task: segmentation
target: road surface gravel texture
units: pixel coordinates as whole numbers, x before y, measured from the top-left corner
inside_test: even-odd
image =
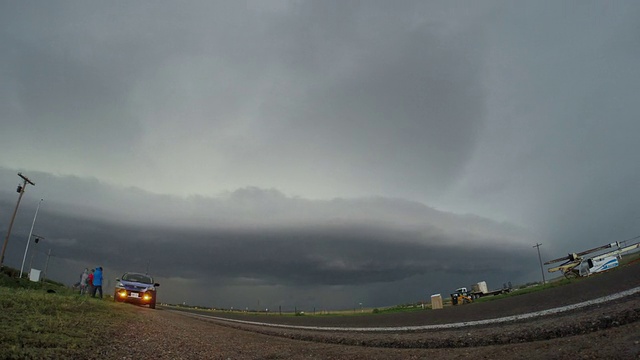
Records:
[[[143,314],[143,321],[128,326],[96,352],[86,355],[90,358],[134,359],[416,359],[640,359],[640,292],[611,301],[550,315],[489,325],[464,326],[449,329],[366,331],[371,328],[437,325],[484,320],[523,314],[575,304],[640,287],[640,261],[608,272],[575,281],[571,284],[539,292],[482,303],[413,312],[356,316],[308,316],[250,315],[234,313],[204,312],[200,314],[261,323],[279,324],[279,327],[238,323],[165,308],[157,310],[138,308]],[[345,328],[344,330],[303,330],[295,326]],[[359,331],[349,331],[348,328],[364,328]]]

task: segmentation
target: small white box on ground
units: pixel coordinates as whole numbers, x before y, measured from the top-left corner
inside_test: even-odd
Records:
[[[40,278],[41,270],[35,269],[31,269],[29,277],[30,281],[35,282],[39,282]]]
[[[443,302],[441,294],[435,294],[431,296],[431,308],[434,309],[442,309],[443,307]]]

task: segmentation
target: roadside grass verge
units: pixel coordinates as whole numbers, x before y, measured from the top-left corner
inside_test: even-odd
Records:
[[[620,261],[620,266],[625,265],[639,261],[640,261],[640,251],[636,251],[636,252],[626,255],[624,255]]]
[[[48,293],[46,289],[29,289],[14,287],[0,286],[0,359],[43,359],[72,358],[94,358],[92,353],[116,334],[120,324],[136,319],[139,315],[132,307],[120,306],[107,299],[101,300],[77,294],[68,289],[60,288]]]
[[[43,282],[34,282],[29,280],[26,274],[21,278],[19,276],[19,272],[16,270],[5,266],[0,272],[0,287],[31,289],[42,289],[53,290],[57,292],[65,292],[70,293],[72,290],[64,286],[65,285],[48,279]]]

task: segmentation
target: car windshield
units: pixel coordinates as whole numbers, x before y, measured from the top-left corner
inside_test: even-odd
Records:
[[[153,282],[153,280],[149,276],[141,274],[127,274],[123,275],[122,280],[150,284],[154,283]]]

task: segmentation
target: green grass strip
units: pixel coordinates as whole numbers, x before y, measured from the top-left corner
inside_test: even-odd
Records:
[[[38,359],[57,358],[76,358],[97,348],[114,335],[122,324],[135,319],[139,316],[132,308],[120,306],[106,299],[102,300],[79,295],[61,287],[55,293],[49,292],[45,289],[32,289],[0,287],[0,359],[13,359],[34,358]]]

